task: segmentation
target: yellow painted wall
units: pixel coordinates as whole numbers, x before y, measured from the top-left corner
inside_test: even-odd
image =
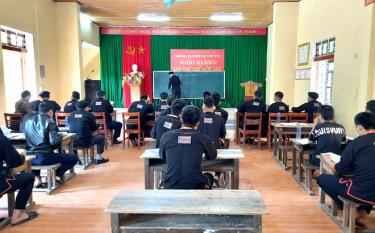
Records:
[[[98,48],[82,48],[82,58],[83,74],[83,78],[85,79],[89,76],[90,79],[95,80],[100,80],[100,49]],[[94,71],[93,73],[91,72]]]
[[[310,64],[298,67],[295,62],[291,67],[291,62],[285,63],[279,67],[280,72],[274,72],[278,69],[272,64],[273,70],[269,72],[274,76],[281,74],[279,84],[276,79],[271,79],[270,88],[279,89],[284,88],[286,82],[291,86],[290,89],[294,90],[294,97],[290,103],[292,105],[299,105],[307,100],[307,93],[310,88],[310,81],[302,80],[295,80],[290,83],[291,78],[285,74],[291,69],[311,68],[314,46],[315,42],[332,37],[336,37],[335,70],[333,85],[332,102],[336,112],[336,118],[338,122],[344,124],[347,130],[349,135],[354,136],[355,132],[353,124],[353,117],[359,112],[364,110],[366,102],[371,98],[375,97],[374,83],[375,69],[375,29],[375,10],[373,5],[365,7],[363,1],[353,0],[345,0],[344,4],[342,0],[303,0],[298,3],[298,16],[296,34],[297,39],[293,49],[288,46],[283,57],[293,56],[296,62],[296,47],[301,44],[311,42],[310,59]],[[280,6],[289,7],[290,13],[296,8],[288,5],[291,3],[276,3],[274,9],[276,15],[273,25],[274,46],[272,50],[272,58],[274,64],[278,56],[276,51],[284,49],[285,37],[282,35],[283,31],[275,31],[275,26],[279,23],[284,23],[290,19],[291,15],[285,13],[277,15],[277,13],[284,11]]]
[[[268,42],[267,80],[267,100],[270,105],[273,101],[273,96],[276,91],[282,91],[284,94],[284,101],[287,103],[292,102],[294,97],[294,89],[295,69],[294,69],[296,57],[295,55],[297,34],[298,12],[298,3],[294,2],[282,3],[276,2],[273,6],[274,11],[273,12],[274,22],[269,29]]]
[[[73,90],[82,91],[83,85],[83,79],[81,73],[81,37],[79,15],[79,5],[73,2],[61,3],[56,3],[51,0],[0,0],[0,24],[33,34],[35,57],[35,61],[38,93],[40,89],[49,90],[51,93],[51,97],[57,101],[62,105],[69,99]],[[5,98],[4,93],[1,89],[4,88],[3,81],[2,54],[0,49],[0,108],[0,112],[4,112]],[[39,73],[39,65],[45,65],[46,77],[41,79]]]

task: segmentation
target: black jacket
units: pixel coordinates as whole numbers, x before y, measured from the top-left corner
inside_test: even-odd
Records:
[[[169,107],[166,101],[160,101],[158,107],[157,105],[156,110],[157,112],[161,112],[169,108],[170,106]]]
[[[170,115],[164,116],[160,116],[156,121],[151,133],[152,138],[156,139],[156,143],[154,147],[159,148],[161,137],[167,132],[172,131],[170,130],[180,129],[182,125],[178,116],[172,115],[168,114]]]
[[[289,111],[289,106],[282,102],[274,102],[276,103],[272,103],[269,107],[267,111],[269,113],[288,113]]]
[[[305,103],[298,107],[293,107],[292,110],[294,112],[301,113],[299,112],[304,112],[308,113],[308,120],[311,124],[312,121],[313,123],[314,113],[317,113],[319,108],[320,108],[321,104],[321,103],[315,100],[308,101],[310,102]]]
[[[153,106],[152,105],[145,102],[146,101],[140,100],[142,101],[136,101],[132,103],[128,110],[128,112],[138,112],[140,113],[141,123],[145,123],[145,122],[154,120],[154,116],[151,116],[151,114],[155,111]]]
[[[228,115],[229,115],[227,111],[223,109],[218,106],[217,108],[216,106],[215,113],[216,115],[221,116],[224,121],[225,125],[226,124],[228,119]]]
[[[160,116],[166,116],[170,114],[171,114],[171,108],[170,107],[168,108],[167,109],[160,112]]]
[[[51,153],[54,149],[58,148],[60,144],[63,136],[58,134],[58,128],[55,122],[46,114],[39,114],[37,115],[27,115],[24,119],[21,125],[21,131],[25,133],[26,139],[26,148],[29,154],[40,154]]]
[[[92,133],[97,130],[99,128],[96,123],[94,115],[92,113],[84,111],[85,110],[80,110],[71,113],[68,118],[69,131],[76,134],[74,137],[74,144],[80,146],[87,146],[91,145],[91,143]]]
[[[179,77],[175,75],[173,75],[169,80],[168,89],[172,88],[172,92],[174,90],[180,90],[180,88],[181,82]]]
[[[94,99],[91,103],[91,111],[94,112],[105,112],[106,122],[108,124],[112,122],[112,118],[111,113],[115,112],[114,111],[113,107],[108,100],[107,100],[103,98],[96,98],[98,99]]]
[[[201,165],[203,153],[207,160],[214,160],[217,156],[217,152],[209,137],[200,132],[192,129],[178,129],[166,133],[162,136],[160,146],[160,157],[166,161],[167,169],[164,181],[166,189],[203,189],[207,181],[207,177],[202,174]]]
[[[224,120],[219,116],[214,113],[208,112],[207,112],[202,115],[199,126],[198,130],[208,136],[211,140],[214,145],[215,145],[216,149],[220,149],[220,138],[224,139],[226,135],[226,130],[224,122]]]
[[[42,100],[36,100],[31,102],[30,104],[30,108],[32,112],[38,112],[39,107],[40,103],[45,102],[43,103],[48,103],[52,108],[54,113],[60,111],[61,109],[61,108],[58,103],[52,100],[44,99]]]
[[[76,111],[77,111],[77,109],[76,105],[78,101],[79,100],[71,100],[67,102],[64,107],[64,112],[66,113],[70,113]]]
[[[17,167],[23,164],[25,160],[25,158],[19,154],[9,141],[3,134],[1,130],[0,131],[0,197],[6,193],[11,189],[13,184],[15,180],[9,169]],[[6,163],[6,167],[5,168],[4,163]]]
[[[238,107],[238,112],[243,113],[247,112],[250,113],[260,113],[258,112],[266,113],[266,104],[260,99],[257,98],[249,101],[247,101],[245,102]]]
[[[340,182],[347,183],[346,190],[347,194],[358,201],[372,205],[375,205],[375,136],[374,132],[366,135],[358,137],[348,144],[348,145],[342,154],[340,162],[336,164],[335,168],[338,173],[342,175],[352,174],[354,176],[352,178],[347,180],[341,178]]]

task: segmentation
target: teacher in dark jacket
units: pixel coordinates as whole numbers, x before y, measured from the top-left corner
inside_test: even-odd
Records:
[[[21,224],[30,220],[38,216],[37,212],[27,212],[25,211],[27,203],[32,191],[34,182],[34,175],[31,173],[27,173],[13,174],[9,169],[21,166],[25,162],[25,158],[19,154],[0,130],[0,197],[7,193],[18,191],[16,199],[15,208],[13,212],[11,221],[12,225],[16,225]],[[8,165],[6,167],[2,164],[6,163]]]
[[[170,78],[168,86],[168,89],[172,89],[172,94],[177,98],[181,98],[181,88],[180,90],[181,81],[179,77],[175,75],[174,76],[174,72],[169,72]]]

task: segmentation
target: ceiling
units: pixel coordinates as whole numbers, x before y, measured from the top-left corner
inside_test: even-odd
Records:
[[[87,13],[94,22],[102,26],[183,26],[187,27],[192,26],[227,26],[250,27],[257,27],[266,26],[272,23],[272,6],[273,2],[298,2],[299,0],[208,0],[194,0],[187,2],[180,2],[174,3],[170,9],[165,8],[162,0],[76,0],[54,0],[57,2],[76,2],[80,3],[82,12]],[[242,12],[245,19],[240,22],[231,23],[215,22],[210,21],[209,18],[213,12],[224,12],[228,13],[237,12]],[[140,22],[136,20],[137,15],[141,13],[159,13],[166,14],[171,17],[171,21],[162,23],[146,22]]]

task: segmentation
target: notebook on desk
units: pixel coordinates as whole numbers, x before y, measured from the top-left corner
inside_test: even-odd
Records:
[[[341,156],[334,153],[325,153],[321,155],[326,155],[330,156],[330,157],[332,161],[332,162],[337,163],[339,163],[341,159]]]
[[[307,145],[311,144],[311,141],[307,138],[303,138],[301,139],[295,139],[295,142],[298,144],[303,145]]]

